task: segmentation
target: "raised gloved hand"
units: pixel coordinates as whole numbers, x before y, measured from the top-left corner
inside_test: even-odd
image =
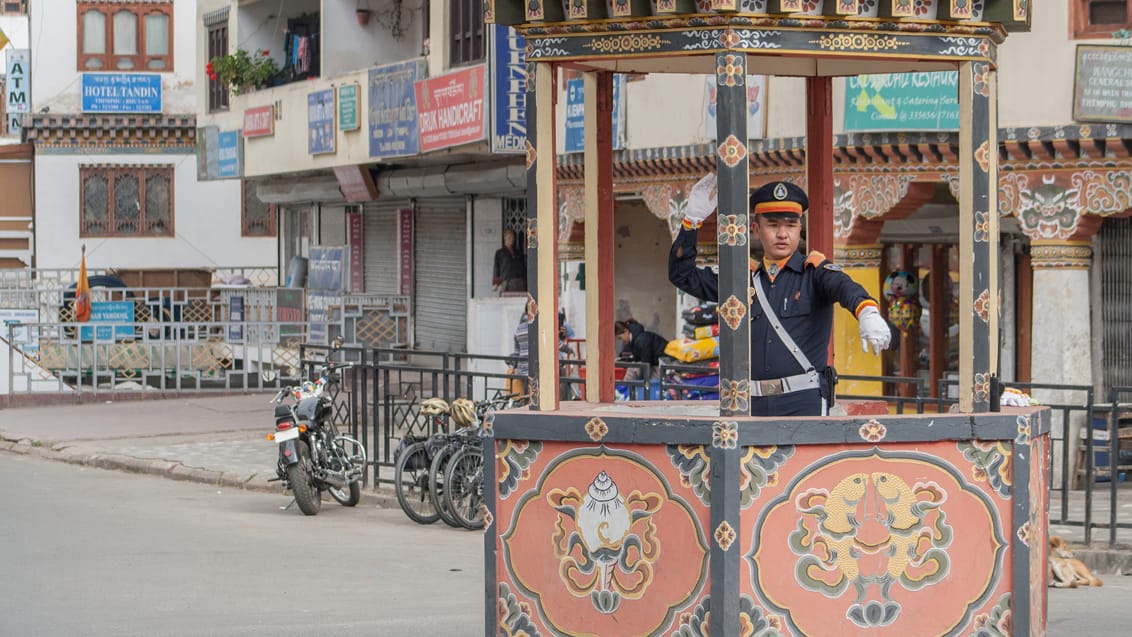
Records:
[[[863,349],[867,354],[871,345],[874,354],[878,354],[889,347],[891,337],[891,332],[888,324],[880,314],[878,309],[872,305],[863,309],[858,317],[859,331]]]
[[[717,178],[714,172],[706,175],[695,184],[690,191],[685,213],[685,218],[697,226],[713,213],[717,206]]]

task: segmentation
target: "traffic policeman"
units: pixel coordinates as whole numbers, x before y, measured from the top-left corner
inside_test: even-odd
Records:
[[[828,349],[833,320],[833,303],[839,303],[857,317],[863,349],[877,354],[888,347],[892,333],[877,309],[877,302],[838,266],[816,251],[807,256],[798,251],[803,214],[808,208],[808,197],[800,187],[787,182],[771,182],[754,191],[750,197],[751,234],[757,237],[763,249],[762,261],[750,260],[751,283],[757,291],[750,300],[751,362],[750,404],[752,416],[827,415],[833,388],[833,371],[828,365]],[[691,190],[683,222],[670,251],[668,271],[670,281],[681,290],[704,301],[718,302],[718,278],[714,270],[695,266],[698,227],[716,209],[716,175],[706,175]]]

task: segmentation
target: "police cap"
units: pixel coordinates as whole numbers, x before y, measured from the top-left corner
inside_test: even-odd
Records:
[[[798,217],[808,208],[808,198],[803,189],[792,183],[780,181],[774,181],[766,184],[754,191],[750,197],[750,208],[753,215]]]

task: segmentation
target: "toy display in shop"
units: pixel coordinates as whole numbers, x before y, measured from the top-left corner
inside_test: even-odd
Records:
[[[919,299],[919,288],[917,276],[907,271],[894,271],[885,279],[883,290],[883,295],[888,304],[888,321],[902,333],[906,334],[918,326],[922,310]]]

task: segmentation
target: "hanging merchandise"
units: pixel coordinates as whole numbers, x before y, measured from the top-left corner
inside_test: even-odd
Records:
[[[919,299],[919,287],[917,277],[908,271],[894,271],[886,278],[883,290],[884,297],[888,304],[888,321],[902,333],[907,334],[918,325],[922,311]]]

